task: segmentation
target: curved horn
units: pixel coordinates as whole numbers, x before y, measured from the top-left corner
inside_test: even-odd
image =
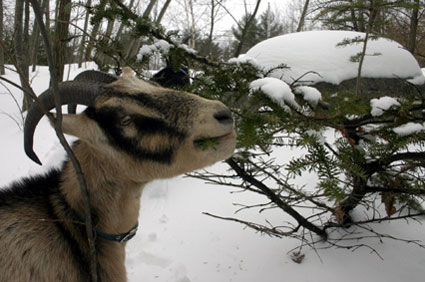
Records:
[[[88,70],[78,74],[74,79],[74,81],[79,80],[91,81],[94,82],[108,84],[113,82],[119,79],[115,76],[111,74],[93,70]]]
[[[72,103],[89,106],[93,104],[95,98],[103,84],[90,82],[76,81],[67,81],[59,84],[59,94],[61,98],[61,104],[63,105]],[[33,142],[34,132],[38,123],[45,114],[38,103],[34,103],[32,107],[28,111],[24,126],[24,148],[28,157],[35,162],[41,165],[41,162],[33,150]],[[46,111],[50,111],[51,109],[55,108],[54,93],[52,88],[49,88],[38,97],[38,98]]]
[[[107,84],[111,83],[119,79],[115,76],[111,74],[98,71],[94,70],[88,70],[80,73],[74,78],[74,81],[89,81],[98,83]],[[77,105],[75,104],[69,104],[68,107],[68,113],[73,114],[77,113],[76,112]]]

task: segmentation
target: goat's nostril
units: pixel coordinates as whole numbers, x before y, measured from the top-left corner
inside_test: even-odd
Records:
[[[222,110],[220,111],[219,111],[214,114],[214,118],[220,123],[223,124],[229,124],[233,123],[233,119],[232,114],[230,110]]]

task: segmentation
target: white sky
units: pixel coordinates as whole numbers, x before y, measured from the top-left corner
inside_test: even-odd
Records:
[[[249,12],[253,12],[257,1],[255,0],[228,0],[227,5],[229,10],[236,19],[240,20],[245,13],[245,1],[247,4],[247,8]],[[283,7],[289,3],[289,0],[262,0],[257,15],[259,15],[266,10],[269,4],[272,9],[283,9]],[[235,23],[231,16],[226,16],[223,20],[223,27],[228,28],[231,26],[235,25]]]
[[[223,8],[221,11],[222,18],[215,23],[214,32],[216,41],[225,41],[230,39],[230,36],[226,36],[226,32],[230,32],[232,27],[236,26],[235,20],[240,20],[245,13],[245,2],[248,12],[253,12],[256,4],[257,0],[225,0],[224,4],[227,9],[233,16],[229,15]],[[182,29],[189,24],[185,15],[185,0],[175,0],[177,1],[172,1],[162,22],[168,29]],[[209,30],[209,10],[204,10],[202,2],[193,0],[196,6],[194,13],[198,15],[204,13],[204,15],[197,18],[197,28],[206,34]],[[278,11],[282,11],[281,15],[284,17],[285,6],[297,0],[262,0],[257,15],[259,15],[266,10],[269,4],[274,12]]]

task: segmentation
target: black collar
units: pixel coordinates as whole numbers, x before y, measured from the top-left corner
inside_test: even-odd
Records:
[[[95,228],[94,229],[97,235],[102,238],[108,240],[121,243],[126,242],[133,238],[136,234],[138,227],[138,221],[135,226],[129,231],[127,233],[119,234],[113,234],[105,233],[100,231]]]

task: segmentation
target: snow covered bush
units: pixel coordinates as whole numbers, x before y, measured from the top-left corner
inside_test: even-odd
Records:
[[[424,170],[425,166],[425,94],[418,89],[411,93],[379,93],[383,96],[375,99],[359,96],[354,92],[321,93],[313,87],[302,85],[297,77],[284,78],[285,70],[278,66],[276,70],[260,68],[256,60],[246,60],[245,55],[242,60],[233,59],[227,64],[223,64],[219,67],[204,67],[202,73],[197,75],[191,90],[205,96],[222,100],[231,106],[237,117],[239,144],[238,153],[227,162],[232,169],[227,175],[218,175],[211,172],[198,173],[194,176],[216,183],[221,183],[247,191],[263,194],[268,202],[244,205],[242,209],[255,209],[265,214],[265,223],[244,221],[236,218],[230,219],[244,224],[261,232],[280,237],[287,236],[298,238],[306,245],[324,239],[333,245],[347,248],[362,244],[357,241],[342,244],[341,230],[349,234],[348,238],[357,239],[368,236],[386,236],[375,231],[373,223],[389,220],[420,217],[425,215],[423,204],[425,192]],[[294,219],[290,222],[268,222],[265,210],[281,209]],[[297,155],[288,162],[281,161],[284,154]],[[269,74],[281,72],[281,79]],[[309,232],[316,235],[308,238]]]
[[[202,58],[178,46],[173,37],[132,14],[134,32],[142,36],[152,37],[150,45],[162,42],[161,54],[171,57],[179,64],[185,61],[190,63],[192,84],[187,86],[187,90],[205,97],[221,100],[233,110],[238,131],[238,151],[227,163],[230,169],[226,175],[205,171],[191,175],[211,182],[219,183],[265,196],[265,202],[244,204],[240,210],[256,210],[264,215],[264,222],[251,222],[235,218],[231,219],[267,234],[280,237],[288,236],[300,239],[302,244],[310,245],[317,241],[325,240],[332,245],[348,248],[363,245],[358,239],[372,235],[394,238],[390,235],[379,234],[372,223],[390,220],[425,216],[423,206],[425,181],[423,177],[425,165],[425,94],[419,90],[409,93],[384,93],[374,101],[350,91],[341,91],[337,93],[320,92],[309,84],[319,78],[334,84],[356,76],[358,63],[350,59],[363,49],[362,43],[337,46],[341,39],[351,35],[358,37],[358,33],[325,32],[299,33],[288,37],[293,40],[280,45],[271,38],[273,46],[291,46],[292,53],[280,50],[264,50],[268,45],[263,42],[254,47],[244,56],[225,62]],[[406,51],[383,39],[374,41],[366,51],[370,55],[365,60],[365,74],[377,77],[382,70],[384,77],[395,76],[405,79],[414,79],[404,83],[423,83],[425,79],[416,61]],[[288,223],[286,215],[281,222],[268,220],[267,211],[281,210],[293,218]],[[143,61],[153,52],[142,49]],[[284,60],[273,58],[273,54],[290,56]],[[301,53],[303,49],[314,46],[314,52]],[[262,57],[262,52],[271,56],[267,59]],[[309,41],[319,40],[320,45]],[[379,59],[384,60],[385,64],[379,63]],[[346,238],[353,239],[348,244]],[[297,58],[302,61],[291,61]]]

